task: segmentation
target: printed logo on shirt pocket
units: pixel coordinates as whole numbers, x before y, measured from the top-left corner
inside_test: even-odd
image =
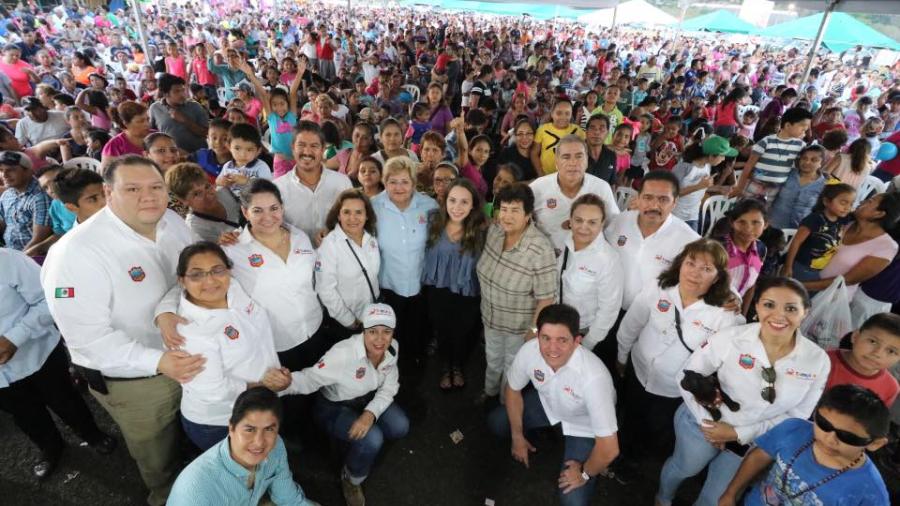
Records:
[[[144,271],[141,266],[132,266],[128,271],[130,278],[135,282],[140,282],[144,280],[146,276]]]
[[[557,200],[553,198],[549,198],[546,202],[546,205],[548,209],[555,209],[557,206]]]
[[[668,300],[664,299],[659,299],[657,305],[657,309],[661,312],[665,313],[666,312],[670,309],[671,305],[671,304]]]
[[[749,354],[740,354],[738,363],[741,367],[745,369],[750,370],[754,368],[755,364],[756,358]]]
[[[545,378],[543,371],[539,369],[535,369],[533,372],[534,378],[539,382],[543,382]]]
[[[365,375],[366,373],[366,368],[364,367],[360,367],[356,370],[355,377],[358,380],[362,379]]]
[[[231,340],[235,340],[239,338],[240,334],[238,330],[232,326],[229,325],[224,328],[224,333],[227,338]]]
[[[619,247],[623,247],[626,243],[627,241],[627,237],[624,235],[620,235],[617,240],[617,244]]]
[[[262,255],[258,254],[253,254],[248,257],[249,263],[251,267],[258,268],[264,265],[264,259]]]
[[[418,218],[418,223],[421,225],[423,225],[427,223],[426,217],[424,214],[420,214]]]

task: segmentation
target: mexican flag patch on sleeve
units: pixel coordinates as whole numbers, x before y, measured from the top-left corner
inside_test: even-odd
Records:
[[[74,298],[75,294],[75,290],[74,287],[57,287],[55,290],[55,298],[59,299],[62,298]]]

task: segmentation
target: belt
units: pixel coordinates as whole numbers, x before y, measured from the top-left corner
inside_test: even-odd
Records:
[[[142,377],[124,378],[109,377],[104,375],[103,377],[106,381],[121,382],[135,381],[140,380],[151,379],[159,376],[162,374],[154,374],[156,375]]]

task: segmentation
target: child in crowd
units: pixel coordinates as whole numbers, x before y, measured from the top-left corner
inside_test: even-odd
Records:
[[[743,506],[784,505],[888,505],[890,501],[884,482],[873,462],[865,453],[877,451],[888,442],[889,411],[873,392],[855,385],[840,385],[825,391],[814,413],[812,421],[793,418],[785,420],[755,440],[756,447],[745,456],[740,467],[719,501],[719,506],[736,505],[744,490],[758,474],[770,468],[763,479],[755,484],[743,500]]]
[[[573,109],[571,101],[560,98],[555,102],[551,111],[551,121],[543,124],[536,131],[530,157],[535,168],[540,176],[556,172],[555,148],[560,139],[567,135],[574,134],[584,139],[586,134],[579,126],[572,124],[572,115]]]
[[[874,165],[870,157],[871,153],[871,144],[864,138],[860,138],[853,141],[848,148],[846,153],[839,153],[825,166],[824,170],[825,174],[842,182],[850,185],[858,189],[867,176],[872,172]]]
[[[749,308],[749,303],[752,298],[754,288],[767,256],[767,249],[765,245],[760,239],[766,227],[767,221],[767,214],[765,204],[758,199],[749,198],[739,201],[729,210],[724,219],[727,224],[727,229],[723,234],[712,233],[724,246],[729,258],[728,265],[732,290],[744,298],[745,308]],[[716,229],[724,228],[720,226]]]
[[[853,384],[872,390],[890,409],[900,392],[900,386],[889,370],[900,361],[900,315],[889,313],[879,313],[868,318],[850,337],[852,350],[836,349],[828,351],[831,367],[826,388],[844,384]]]
[[[680,132],[681,126],[681,120],[676,117],[671,117],[664,126],[663,132],[655,137],[650,146],[648,166],[648,170],[671,170],[678,161],[679,154],[683,151],[685,142],[683,137]]]
[[[627,173],[631,166],[631,151],[630,147],[634,129],[630,123],[624,123],[617,126],[614,130],[612,140],[610,147],[616,154],[616,161],[615,165],[617,177],[620,186],[626,186],[630,185],[631,179]]]
[[[650,145],[652,138],[652,128],[655,118],[650,114],[643,114],[637,119],[640,123],[640,130],[638,134],[634,139],[633,144],[634,148],[632,153],[630,165],[634,179],[639,179],[645,172],[649,163],[648,153],[650,149]]]
[[[819,273],[829,262],[840,242],[844,227],[851,221],[850,215],[857,191],[852,186],[842,183],[826,184],[810,214],[802,220],[788,251],[782,275],[792,277],[802,282],[819,279]]]
[[[503,163],[498,166],[496,174],[492,182],[492,195],[495,196],[504,188],[509,186],[516,182],[521,180],[521,170],[515,163]],[[495,206],[495,201],[485,203],[484,208],[485,216],[490,220],[495,217],[495,212],[500,211]]]
[[[786,181],[794,165],[795,160],[804,145],[803,137],[810,126],[812,115],[808,110],[799,108],[790,108],[782,115],[779,133],[762,138],[753,148],[753,153],[748,161],[739,181],[731,193],[732,197],[744,196],[760,199],[770,204]]]
[[[751,138],[756,127],[758,119],[758,111],[754,108],[747,108],[744,112],[741,118],[741,122],[738,129],[738,133],[742,136],[749,138]]]
[[[412,119],[405,133],[404,138],[408,148],[418,153],[418,146],[424,133],[430,129],[430,111],[429,107],[426,103],[420,102],[414,105],[412,111]]]
[[[189,228],[203,240],[216,242],[222,233],[230,232],[241,226],[240,202],[227,188],[221,187],[217,189],[208,178],[208,174],[196,163],[178,163],[165,173],[165,183],[182,205],[186,206],[189,210],[185,220]]]
[[[52,231],[51,238],[55,236],[56,239],[48,239],[52,241],[50,244],[70,230],[74,224],[76,218],[75,214],[67,209],[56,193],[54,180],[63,169],[61,165],[50,165],[37,173],[38,182],[40,186],[48,196],[52,199],[49,211]]]
[[[796,165],[797,171],[791,172],[788,178],[772,205],[770,211],[770,225],[779,229],[790,228],[795,229],[799,227],[801,220],[810,213],[823,189],[826,181],[821,172],[825,151],[820,145],[814,144],[803,148],[798,155]]]
[[[482,175],[482,171],[490,156],[492,149],[492,145],[490,139],[485,135],[477,135],[470,141],[467,140],[463,122],[459,121],[456,124],[456,129],[459,151],[459,155],[456,166],[460,167],[460,175],[473,182],[476,189],[483,199],[487,196],[487,183]]]
[[[74,227],[83,222],[105,207],[106,203],[102,177],[94,171],[88,169],[68,168],[59,172],[53,182],[56,196],[63,204],[67,210],[75,215]]]
[[[229,131],[230,142],[229,147],[233,159],[225,164],[216,180],[216,186],[229,188],[235,196],[240,197],[240,190],[254,178],[272,179],[272,173],[268,165],[259,158],[262,146],[258,130],[250,124],[233,125]]]
[[[683,161],[674,167],[673,172],[680,181],[681,189],[674,209],[672,213],[683,220],[696,231],[698,231],[700,206],[706,189],[714,183],[711,173],[711,167],[719,164],[728,156],[734,157],[738,154],[737,150],[731,147],[728,140],[721,136],[711,135],[702,142],[693,144],[686,149],[683,156]]]
[[[229,132],[232,124],[226,120],[222,119],[214,119],[209,122],[207,137],[207,142],[208,148],[203,148],[193,153],[188,157],[188,161],[196,163],[206,172],[211,182],[214,182],[221,172],[224,165],[232,159],[230,147],[230,139]]]

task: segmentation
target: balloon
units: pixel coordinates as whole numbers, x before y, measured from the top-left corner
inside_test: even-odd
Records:
[[[897,157],[898,153],[898,147],[896,144],[889,142],[885,142],[881,144],[881,146],[876,154],[875,159],[881,161],[888,161],[893,159]]]

